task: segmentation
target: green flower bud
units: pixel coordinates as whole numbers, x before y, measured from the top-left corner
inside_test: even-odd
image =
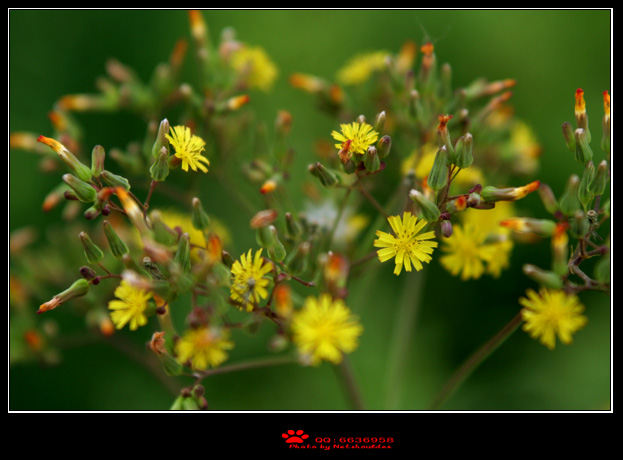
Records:
[[[444,145],[437,151],[432,168],[428,176],[428,186],[437,191],[441,189],[447,185],[448,175],[448,169],[447,164],[448,152],[445,145]]]
[[[97,193],[93,186],[88,183],[83,181],[75,176],[71,174],[67,173],[62,176],[64,182],[71,188],[74,193],[75,197],[82,202],[86,203],[90,203],[95,201],[97,197]]]
[[[287,212],[285,214],[286,225],[286,229],[287,235],[291,238],[295,239],[299,237],[302,233],[302,229],[300,223],[296,220],[294,218],[291,213]]]
[[[318,178],[323,186],[330,188],[335,187],[339,183],[339,179],[337,175],[329,170],[323,165],[319,162],[309,166],[308,169],[311,174]]]
[[[468,167],[472,164],[473,160],[473,139],[472,134],[468,133],[459,138],[455,147],[453,158],[454,158],[453,163],[460,168],[464,169]]]
[[[130,185],[128,180],[120,175],[116,175],[106,170],[101,172],[100,176],[104,182],[109,186],[114,188],[121,187],[126,190],[130,190]]]
[[[409,193],[410,198],[419,208],[421,217],[426,221],[431,222],[435,222],[440,218],[441,213],[436,204],[424,196],[422,193],[415,189],[412,189]]]
[[[163,222],[161,214],[158,210],[151,211],[150,218],[152,234],[155,241],[162,244],[167,246],[175,244],[179,238],[179,234],[175,230],[171,228]]]
[[[579,185],[578,193],[578,197],[585,211],[593,198],[593,194],[589,190],[589,186],[593,179],[595,172],[594,162],[590,161],[586,163],[583,173],[581,181]]]
[[[585,164],[592,159],[593,153],[590,147],[587,133],[584,129],[578,128],[575,132],[575,141],[576,147],[575,151],[576,155],[576,160],[583,164]]]
[[[108,221],[104,220],[103,222],[104,232],[109,244],[110,249],[114,257],[119,259],[125,254],[129,252],[127,245],[122,241],[115,231],[112,225]]]
[[[91,171],[93,176],[98,177],[104,169],[105,153],[104,149],[101,145],[97,145],[92,149],[92,154]]]
[[[192,201],[192,213],[191,218],[193,227],[198,230],[202,231],[206,230],[209,226],[209,218],[204,209],[199,198],[195,197]]]
[[[256,229],[256,241],[261,247],[268,248],[272,247],[275,244],[274,235],[270,228],[272,226],[261,226]]]
[[[562,131],[565,141],[566,146],[571,152],[575,152],[576,150],[575,136],[574,131],[572,125],[568,122],[564,122],[562,125]]]
[[[37,141],[46,144],[56,152],[64,163],[73,171],[80,180],[87,182],[89,182],[92,176],[92,172],[91,169],[78,160],[73,153],[68,150],[64,145],[54,139],[43,136],[39,136]]]
[[[168,149],[169,143],[166,137],[170,130],[170,124],[166,118],[161,121],[159,126],[156,138],[152,148],[152,156],[156,158],[160,156],[162,148],[165,148],[168,157]]]
[[[156,181],[164,181],[169,173],[169,155],[168,151],[166,147],[162,147],[150,168],[150,174],[152,179]]]
[[[572,219],[570,221],[570,231],[573,236],[577,238],[581,238],[585,236],[589,229],[590,225],[587,217],[585,213],[580,209],[575,211]]]
[[[268,251],[271,258],[272,259],[279,262],[284,260],[287,254],[286,250],[284,246],[280,240],[278,236],[276,228],[270,224],[269,229],[271,233],[274,241],[273,245],[268,248]]]
[[[534,265],[529,264],[525,264],[523,267],[524,274],[544,287],[552,289],[561,289],[563,286],[563,280],[561,276],[554,272],[542,269]]]
[[[289,254],[286,263],[289,269],[289,272],[294,275],[299,275],[305,272],[307,268],[311,247],[310,242],[305,241],[298,244],[294,250]]]
[[[188,233],[184,233],[179,237],[178,247],[176,253],[174,257],[174,261],[181,267],[184,272],[190,271],[191,264],[190,257],[190,238]]]
[[[378,133],[382,133],[384,128],[386,119],[386,115],[385,111],[381,111],[381,112],[377,114],[374,125],[374,130],[378,132]]]
[[[571,175],[568,180],[564,193],[560,200],[560,209],[565,215],[569,216],[573,215],[575,211],[581,208],[581,204],[580,200],[578,196],[580,180],[579,176],[575,175]]]
[[[603,160],[598,166],[594,176],[591,182],[588,187],[588,190],[595,196],[599,196],[604,194],[607,183],[609,180],[609,167],[607,161]]]
[[[538,190],[540,198],[545,208],[551,215],[555,214],[559,210],[559,206],[554,194],[551,188],[546,184],[541,184]]]
[[[68,289],[56,295],[50,300],[41,305],[36,313],[39,314],[54,309],[60,305],[74,299],[85,295],[88,293],[90,286],[90,282],[84,278],[80,278],[73,283]]]
[[[391,137],[387,135],[382,136],[377,143],[377,147],[379,156],[381,159],[386,157],[389,155],[391,147],[392,141],[391,142]]]
[[[81,241],[84,248],[84,253],[87,260],[89,264],[95,264],[99,262],[103,259],[103,252],[90,238],[86,232],[80,232],[79,237]]]
[[[367,171],[371,172],[375,172],[379,170],[381,165],[379,156],[376,147],[370,145],[364,155],[364,165]]]

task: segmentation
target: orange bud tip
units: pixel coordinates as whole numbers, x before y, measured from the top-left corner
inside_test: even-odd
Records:
[[[432,43],[430,42],[428,42],[421,46],[421,52],[425,54],[426,55],[430,55],[433,53],[434,49],[434,47]]]
[[[260,189],[261,194],[267,194],[273,192],[277,187],[277,183],[273,180],[269,180],[264,183]]]
[[[453,118],[453,116],[448,114],[444,115],[439,115],[438,117],[439,123],[438,128],[444,129],[449,121],[449,120]]]
[[[579,87],[576,91],[575,96],[575,111],[578,112],[585,112],[585,101],[583,97],[584,91],[580,88]]]

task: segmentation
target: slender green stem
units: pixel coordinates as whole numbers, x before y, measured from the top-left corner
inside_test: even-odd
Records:
[[[196,378],[198,383],[205,378],[213,375],[222,374],[258,368],[289,364],[293,364],[298,362],[296,356],[271,356],[237,363],[224,366],[203,371],[194,375]]]
[[[460,386],[478,366],[510,336],[519,327],[523,320],[521,313],[519,313],[487,342],[464,362],[441,390],[430,406],[430,410],[438,410],[445,402]]]
[[[346,355],[344,355],[341,363],[335,366],[334,367],[344,387],[345,392],[353,409],[358,410],[364,410],[365,408],[363,400],[359,389],[355,380],[351,365]]]
[[[392,333],[393,341],[388,357],[388,368],[386,376],[385,401],[385,408],[389,410],[396,410],[399,405],[409,346],[413,343],[413,336],[424,283],[425,271],[421,271],[405,277],[404,282],[405,284],[394,324],[394,328]]]

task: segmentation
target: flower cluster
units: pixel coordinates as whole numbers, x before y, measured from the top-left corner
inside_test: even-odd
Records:
[[[594,166],[583,91],[576,92],[576,129],[562,125],[567,145],[584,168],[582,176],[572,176],[562,197],[557,201],[548,186],[530,177],[537,171],[540,149],[528,124],[516,119],[507,105],[514,80],[478,81],[457,90],[451,87],[449,64],[439,65],[432,42],[419,47],[409,40],[397,53],[380,51],[358,56],[338,71],[334,82],[302,72],[290,76],[289,83],[313,96],[319,108],[334,117],[335,129],[323,134],[316,155],[302,175],[292,169],[291,113],[278,112],[271,137],[258,125],[258,143],[249,155],[236,141],[249,128],[249,118],[244,116],[252,91],[270,91],[279,71],[263,49],[239,41],[229,29],[213,44],[201,12],[192,10],[188,16],[200,81],[194,85],[177,80],[186,52],[185,42],[176,46],[158,82],[142,83],[129,68],[113,60],[109,65],[111,85],[103,85],[101,93],[63,96],[55,106],[53,136],[14,132],[11,147],[35,151],[62,173],[62,182],[45,198],[44,209],[65,205],[64,253],[50,257],[82,264],[75,279],[60,278],[71,270],[61,266],[40,274],[35,282],[57,280],[70,286],[39,305],[38,313],[47,313],[71,301],[80,305],[89,325],[106,335],[152,329],[150,347],[169,376],[193,376],[195,383],[181,392],[172,409],[208,408],[201,381],[236,358],[237,332],[254,331],[263,323],[272,328],[269,349],[300,365],[336,364],[343,372],[363,337],[365,320],[349,297],[352,281],[365,269],[385,269],[391,260],[394,276],[419,277],[435,261],[461,283],[488,275],[497,279],[509,266],[517,234],[551,238],[552,270],[526,266],[523,272],[541,285],[538,293],[530,288],[519,302],[525,331],[552,350],[557,338],[565,344],[587,322],[578,294],[585,290],[609,290],[609,249],[596,232],[609,216],[609,202],[604,198],[609,175],[609,96],[604,93],[603,146],[608,158]],[[124,110],[140,114],[148,123],[145,137],[128,149],[92,147],[89,166],[70,112]],[[201,197],[200,181],[220,185],[249,225],[235,234],[213,212],[214,200]],[[539,195],[552,219],[521,218],[518,201]],[[603,255],[595,279],[580,269],[581,261]],[[374,86],[376,98],[344,97],[351,87]],[[13,299],[27,289],[26,279],[11,275]],[[50,345],[32,330],[27,341],[39,353]],[[302,186],[305,202],[299,206],[290,195],[292,184]],[[569,235],[578,241],[569,256]],[[169,123],[170,114],[179,114],[176,123]],[[21,246],[16,234],[11,249]]]

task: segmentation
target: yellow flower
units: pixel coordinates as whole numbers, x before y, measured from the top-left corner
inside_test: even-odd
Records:
[[[178,340],[175,346],[175,351],[178,361],[183,364],[190,363],[191,367],[196,370],[204,370],[210,367],[217,367],[228,359],[228,355],[225,351],[234,348],[234,343],[229,340],[229,331],[225,329],[219,329],[211,327],[202,327],[195,329],[190,329]]]
[[[486,241],[487,234],[473,225],[468,224],[464,226],[454,225],[451,237],[445,239],[441,250],[450,253],[439,258],[441,263],[454,277],[460,274],[462,280],[475,279],[480,278],[485,271],[485,262],[489,260],[492,255],[492,251],[482,244]]]
[[[434,238],[434,232],[431,231],[420,234],[419,233],[427,223],[423,220],[417,221],[417,217],[408,212],[404,212],[402,220],[400,216],[391,216],[387,219],[394,232],[395,236],[388,233],[377,230],[376,234],[378,239],[374,241],[374,247],[383,248],[377,251],[380,262],[384,262],[395,257],[395,267],[394,274],[400,275],[404,264],[405,270],[411,272],[411,263],[419,272],[423,267],[422,262],[429,263],[432,258],[433,249],[437,247],[439,243],[432,241],[423,241]]]
[[[149,301],[152,296],[150,292],[144,290],[136,287],[124,280],[123,279],[113,294],[120,300],[111,300],[108,304],[108,308],[111,310],[110,317],[116,328],[121,330],[128,322],[130,330],[135,330],[140,326],[144,326],[147,322],[147,317],[145,313]]]
[[[523,297],[519,299],[519,303],[524,307],[521,312],[524,322],[523,329],[530,334],[532,338],[537,339],[551,350],[555,349],[556,335],[563,344],[571,344],[573,334],[586,325],[588,319],[582,315],[584,308],[576,295],[568,295],[562,291],[556,290],[541,289],[538,294],[530,288],[527,292],[527,298]]]
[[[303,308],[295,313],[291,325],[293,336],[293,341],[297,346],[301,355],[313,365],[318,365],[323,359],[336,364],[340,363],[344,354],[354,351],[358,345],[358,337],[363,333],[363,328],[341,299],[332,299],[331,295],[324,293],[319,298],[309,297],[305,300]]]
[[[345,66],[338,71],[337,78],[339,82],[345,85],[356,85],[365,82],[374,72],[382,69],[385,67],[388,54],[386,51],[372,51],[374,52],[363,53],[350,59]]]
[[[204,173],[208,172],[206,165],[210,165],[209,160],[200,153],[204,150],[205,142],[201,137],[191,134],[190,128],[183,126],[176,126],[170,128],[171,134],[165,134],[167,138],[175,150],[175,156],[182,161],[182,170],[188,171],[189,166],[193,171],[197,171],[197,168],[201,169]]]
[[[242,254],[240,260],[234,261],[231,270],[232,277],[231,294],[231,299],[237,302],[242,310],[245,306],[247,311],[252,311],[255,305],[259,303],[261,299],[267,298],[268,294],[266,287],[269,283],[269,279],[264,276],[273,269],[271,262],[265,262],[261,255],[262,249],[258,250],[253,257],[251,248],[247,254]]]
[[[341,150],[344,146],[343,144],[350,141],[348,153],[352,153],[365,154],[369,146],[375,143],[378,139],[378,132],[375,131],[372,126],[366,123],[354,122],[350,124],[340,124],[341,133],[334,131],[331,133],[332,137],[340,142],[339,144],[335,144],[335,147]]]
[[[244,80],[249,88],[257,88],[264,91],[268,91],[271,87],[277,76],[278,72],[277,68],[262,48],[243,45],[232,53],[230,62],[232,67]]]

